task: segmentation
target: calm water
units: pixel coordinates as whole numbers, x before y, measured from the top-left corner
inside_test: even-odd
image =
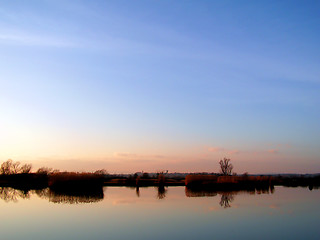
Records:
[[[276,187],[273,192],[255,193],[251,192],[207,193],[186,192],[185,187],[170,187],[160,192],[155,188],[140,188],[139,192],[135,188],[117,187],[109,187],[94,196],[72,197],[50,193],[49,190],[25,193],[16,190],[2,188],[0,197],[1,221],[0,227],[1,233],[1,239],[117,239],[226,239],[320,239],[320,191],[306,188],[294,188]]]

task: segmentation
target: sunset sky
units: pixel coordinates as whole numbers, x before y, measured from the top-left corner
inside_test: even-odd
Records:
[[[170,172],[219,172],[218,161],[224,157],[231,158],[236,173],[315,173],[320,171],[320,1],[314,1],[147,1],[62,1],[58,0],[32,1],[13,1],[0,2],[0,162],[10,159],[24,163],[32,163],[35,169],[42,166],[57,168],[61,170],[89,171],[104,168],[111,173],[166,170]]]

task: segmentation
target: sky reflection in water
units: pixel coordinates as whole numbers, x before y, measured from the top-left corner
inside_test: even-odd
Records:
[[[103,196],[99,195],[89,198],[85,196],[65,196],[53,193],[47,190],[24,194],[20,191],[11,189],[0,189],[1,197],[0,206],[2,211],[0,228],[2,233],[1,238],[6,239],[154,239],[203,239],[207,238],[228,239],[319,239],[318,219],[320,191],[316,190],[311,191],[306,188],[292,188],[276,187],[273,193],[269,192],[231,192],[191,193],[183,187],[170,187],[160,191],[156,188],[140,188],[140,189],[120,187],[109,187],[104,189]]]

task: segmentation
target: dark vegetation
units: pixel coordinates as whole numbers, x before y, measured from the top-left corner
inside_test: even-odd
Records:
[[[53,202],[65,202],[69,203],[92,202],[103,199],[103,186],[106,176],[106,170],[99,170],[93,173],[60,172],[47,167],[42,167],[34,172],[30,172],[32,168],[30,164],[20,165],[19,161],[14,163],[11,159],[1,164],[0,169],[0,198],[5,200],[14,201],[18,198],[28,198],[30,191],[48,199]]]
[[[0,198],[9,201],[14,201],[18,198],[28,198],[30,192],[35,193],[39,196],[46,198],[53,202],[60,203],[75,203],[100,201],[104,197],[103,190],[103,186],[124,186],[136,188],[136,195],[140,196],[140,187],[156,186],[157,192],[157,198],[161,199],[165,198],[168,186],[186,186],[186,196],[191,197],[222,195],[221,202],[221,206],[228,207],[232,201],[234,193],[244,191],[252,194],[257,193],[266,193],[273,192],[274,186],[300,187],[307,187],[311,190],[320,187],[320,174],[314,175],[250,175],[246,173],[242,175],[238,175],[232,172],[233,167],[229,159],[225,158],[219,162],[220,169],[220,173],[182,174],[169,174],[168,171],[160,171],[156,173],[149,173],[143,172],[130,175],[123,175],[109,174],[104,169],[93,172],[61,172],[52,168],[42,167],[34,172],[31,171],[32,167],[30,164],[21,165],[20,163],[9,160],[1,164],[0,169]]]
[[[150,174],[145,172],[140,174],[136,173],[131,175],[125,176],[112,175],[108,175],[105,180],[104,185],[109,186],[132,186],[137,187],[158,186],[183,186],[185,185],[184,176],[183,178],[179,177],[169,177],[165,171],[160,171],[155,174]]]
[[[238,175],[232,172],[234,166],[230,163],[230,159],[225,158],[219,161],[220,170],[220,174],[190,174],[186,176],[185,180],[185,184],[188,189],[191,189],[196,192],[199,191],[199,192],[203,191],[208,192],[208,190],[219,191],[239,191],[243,190],[250,191],[268,191],[276,186],[299,187],[307,187],[311,190],[320,186],[320,174],[314,175],[299,175],[295,174],[291,175],[249,175],[247,172],[242,175]]]

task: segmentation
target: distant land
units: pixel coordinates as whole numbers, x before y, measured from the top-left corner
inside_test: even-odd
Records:
[[[20,165],[20,163],[9,160],[1,164],[0,169],[0,187],[4,188],[8,187],[22,190],[27,193],[30,190],[38,190],[48,188],[57,192],[68,193],[76,193],[97,191],[101,193],[103,186],[126,186],[135,188],[153,186],[157,187],[161,190],[169,186],[184,186],[190,189],[197,190],[205,189],[211,191],[220,190],[218,191],[249,190],[249,191],[262,190],[271,191],[275,186],[302,187],[307,187],[311,190],[320,186],[320,173],[316,174],[251,174],[245,173],[240,175],[231,173],[233,168],[229,158],[219,161],[221,168],[221,173],[215,173],[200,172],[194,173],[170,173],[167,171],[162,171],[154,173],[140,172],[133,174],[110,174],[104,169],[98,170],[94,172],[62,172],[45,167],[40,168],[35,172],[31,172],[32,165],[28,164]]]

